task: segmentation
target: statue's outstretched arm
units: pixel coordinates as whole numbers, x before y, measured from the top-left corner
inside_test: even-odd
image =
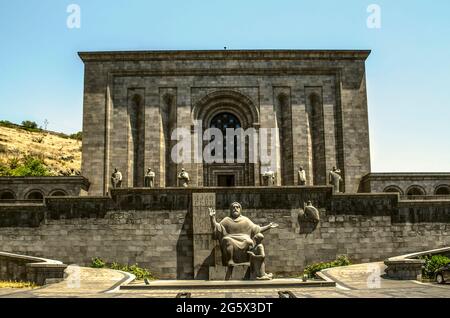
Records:
[[[280,226],[276,223],[270,223],[269,225],[261,227],[261,232],[265,232],[271,229],[279,227]]]

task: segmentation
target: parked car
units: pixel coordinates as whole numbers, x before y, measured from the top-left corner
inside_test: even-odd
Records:
[[[448,281],[450,281],[450,263],[445,266],[442,267],[436,271],[436,275],[435,275],[437,283],[442,284]]]

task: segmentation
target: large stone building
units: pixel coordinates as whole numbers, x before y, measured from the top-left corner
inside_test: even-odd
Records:
[[[0,178],[0,251],[57,259],[69,264],[89,265],[95,256],[110,262],[141,265],[163,279],[214,279],[224,271],[220,247],[212,235],[209,208],[216,209],[219,220],[228,215],[231,202],[241,202],[246,216],[262,225],[275,221],[280,225],[277,229],[266,233],[267,268],[279,277],[300,275],[306,265],[333,260],[339,255],[347,254],[354,263],[377,261],[397,255],[450,246],[450,173],[371,174],[370,163],[365,67],[369,51],[178,51],[173,52],[133,52],[79,53],[85,64],[82,177]],[[203,128],[254,128],[261,136],[265,128],[279,128],[272,145],[277,187],[264,187],[261,176],[268,166],[264,161],[250,161],[250,156],[242,163],[209,163],[205,161],[175,164],[170,153],[176,142],[169,137],[177,127],[195,136],[197,120],[202,120]],[[328,170],[339,167],[343,176],[345,194],[336,194],[328,184]],[[177,189],[177,173],[184,167],[192,177],[190,187]],[[156,171],[155,189],[142,189],[146,168]],[[122,188],[111,189],[111,175],[116,167],[123,173]],[[305,216],[306,203],[311,202],[319,210],[314,224]],[[299,187],[297,170],[302,165],[306,170],[307,184]],[[89,196],[76,196],[89,188]]]
[[[0,179],[0,200],[31,200],[54,195],[83,195],[88,188],[88,195],[108,195],[112,186],[110,178],[115,167],[123,173],[122,188],[138,188],[144,186],[144,174],[148,167],[156,173],[155,188],[178,187],[177,173],[184,167],[190,175],[190,187],[243,186],[260,186],[264,184],[262,175],[269,167],[275,174],[275,186],[299,185],[298,168],[303,167],[306,173],[306,186],[329,185],[328,172],[334,167],[340,168],[343,179],[340,190],[347,193],[396,192],[409,198],[421,199],[425,196],[450,195],[450,173],[371,173],[365,67],[370,51],[243,50],[239,51],[150,51],[128,52],[83,52],[79,54],[85,65],[83,124],[82,170],[83,178]],[[262,131],[272,129],[269,140],[271,163],[264,162],[259,158],[251,160],[249,152],[250,144],[247,138],[245,160],[231,163],[207,162],[202,158],[194,160],[208,142],[196,139],[199,120],[203,131],[213,126],[224,132],[229,128],[253,129],[263,144]],[[172,152],[178,141],[171,138],[176,129],[185,129],[194,146],[189,151],[193,161],[178,163],[173,160]]]
[[[362,177],[370,171],[370,162],[365,67],[365,61],[371,51],[308,51],[294,50],[224,51],[172,51],[79,53],[85,65],[85,83],[83,129],[83,154],[82,173],[91,183],[90,194],[99,195],[106,194],[110,186],[110,177],[115,167],[123,172],[123,187],[143,187],[144,170],[150,166],[156,173],[155,185],[160,188],[177,186],[177,172],[182,168],[171,160],[170,155],[174,142],[170,137],[175,128],[192,129],[195,120],[202,120],[204,129],[225,122],[229,127],[256,128],[279,128],[279,133],[276,142],[276,185],[298,185],[297,169],[301,166],[306,170],[308,185],[327,185],[327,172],[334,166],[342,170],[345,192],[357,192]],[[259,162],[250,163],[247,159],[245,163],[224,164],[188,163],[182,165],[190,173],[192,186],[257,186],[262,183],[261,174],[265,167]]]

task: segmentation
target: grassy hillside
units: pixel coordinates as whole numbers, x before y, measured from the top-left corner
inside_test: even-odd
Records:
[[[63,175],[74,175],[80,172],[81,166],[81,139],[79,135],[68,136],[64,134],[47,131],[37,128],[31,128],[13,124],[6,122],[0,122],[0,165],[4,167],[11,167],[11,169],[18,164],[22,164],[31,158],[40,160],[47,169],[50,175],[60,176]]]

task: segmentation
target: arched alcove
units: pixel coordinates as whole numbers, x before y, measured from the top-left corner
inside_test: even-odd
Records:
[[[421,196],[426,195],[426,192],[424,188],[420,186],[416,185],[412,185],[414,186],[409,187],[406,193],[409,196]]]
[[[14,192],[11,190],[1,190],[0,193],[0,200],[16,200],[16,196]]]
[[[28,200],[43,200],[44,196],[43,192],[40,190],[31,190],[25,195],[25,199]]]
[[[68,196],[67,192],[63,190],[53,190],[50,194],[51,197],[63,197]]]
[[[450,195],[450,185],[441,185],[437,187],[436,187],[435,191],[435,195]]]
[[[402,189],[397,186],[393,185],[386,187],[383,191],[383,192],[388,193],[400,193],[398,194],[403,195],[403,193]]]

